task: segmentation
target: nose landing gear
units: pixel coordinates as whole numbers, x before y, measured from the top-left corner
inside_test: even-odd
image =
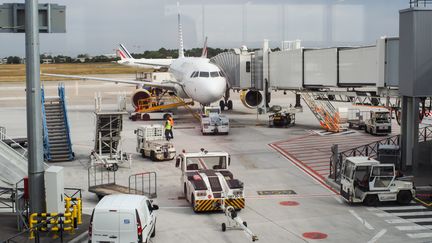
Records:
[[[226,106],[227,110],[232,110],[233,106],[233,102],[230,100],[226,101],[222,100],[219,103],[219,105],[222,111],[223,110],[225,109]]]

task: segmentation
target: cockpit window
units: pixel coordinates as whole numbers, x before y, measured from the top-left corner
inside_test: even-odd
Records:
[[[195,71],[193,77],[192,75],[193,78],[198,77],[199,73],[198,71]]]
[[[216,72],[210,72],[210,76],[213,77],[219,77],[219,73],[215,71]]]
[[[209,72],[200,72],[199,75],[201,77],[209,77]]]
[[[219,75],[222,77],[225,77],[223,72],[221,71],[219,71]]]
[[[192,76],[193,78],[196,73],[196,71],[192,73],[190,77],[192,78]]]

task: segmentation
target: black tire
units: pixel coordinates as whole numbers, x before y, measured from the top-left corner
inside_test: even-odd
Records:
[[[408,204],[412,201],[413,197],[412,193],[410,191],[406,190],[401,190],[397,195],[397,202],[404,205]]]
[[[186,199],[187,200],[186,194],[187,196],[187,190],[186,183],[184,183],[184,195]]]
[[[221,109],[222,112],[225,108],[225,103],[222,99],[219,103],[219,105]]]
[[[233,104],[232,100],[228,100],[227,105],[228,110],[232,110],[233,108]]]
[[[196,211],[195,206],[195,199],[193,194],[191,194],[191,206],[194,212],[196,213],[199,211]]]
[[[147,158],[146,157],[144,150],[145,149],[141,150],[141,154],[143,158]]]
[[[150,115],[146,113],[147,114],[143,114],[142,116],[142,120],[146,121],[150,120]]]
[[[156,222],[153,229],[153,230],[150,236],[152,238],[154,238],[156,234]]]
[[[150,156],[150,157],[152,161],[156,161],[156,159],[157,161],[156,156],[154,151],[151,151]]]
[[[364,204],[368,206],[377,206],[379,204],[379,200],[377,195],[368,195],[364,200]]]
[[[132,121],[136,121],[137,120],[137,116],[134,114],[135,115],[131,115],[130,118]]]
[[[108,167],[107,168],[108,171],[113,171],[113,172],[117,171],[119,167],[117,163],[113,163],[114,164],[110,164],[112,165]]]
[[[247,226],[247,222],[245,221],[243,221],[243,224],[246,228]]]
[[[224,223],[221,224],[222,232],[225,232],[226,230],[226,224]]]

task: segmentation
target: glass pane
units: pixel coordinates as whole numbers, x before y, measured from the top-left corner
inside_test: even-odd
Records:
[[[188,157],[186,161],[187,169],[188,170],[195,170],[216,169],[226,169],[226,157],[224,156],[213,156],[211,157],[195,157],[197,158],[192,157]]]
[[[218,77],[219,76],[218,72],[211,72],[210,75],[212,77]]]
[[[199,76],[202,77],[209,77],[209,72],[200,72]]]

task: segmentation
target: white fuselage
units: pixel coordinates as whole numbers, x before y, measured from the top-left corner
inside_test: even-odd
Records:
[[[214,64],[210,63],[210,60],[206,58],[196,57],[181,57],[174,60],[170,66],[169,70],[173,75],[179,84],[175,86],[176,91],[178,96],[185,98],[190,98],[204,105],[207,105],[220,99],[225,93],[227,82],[220,69]]]

